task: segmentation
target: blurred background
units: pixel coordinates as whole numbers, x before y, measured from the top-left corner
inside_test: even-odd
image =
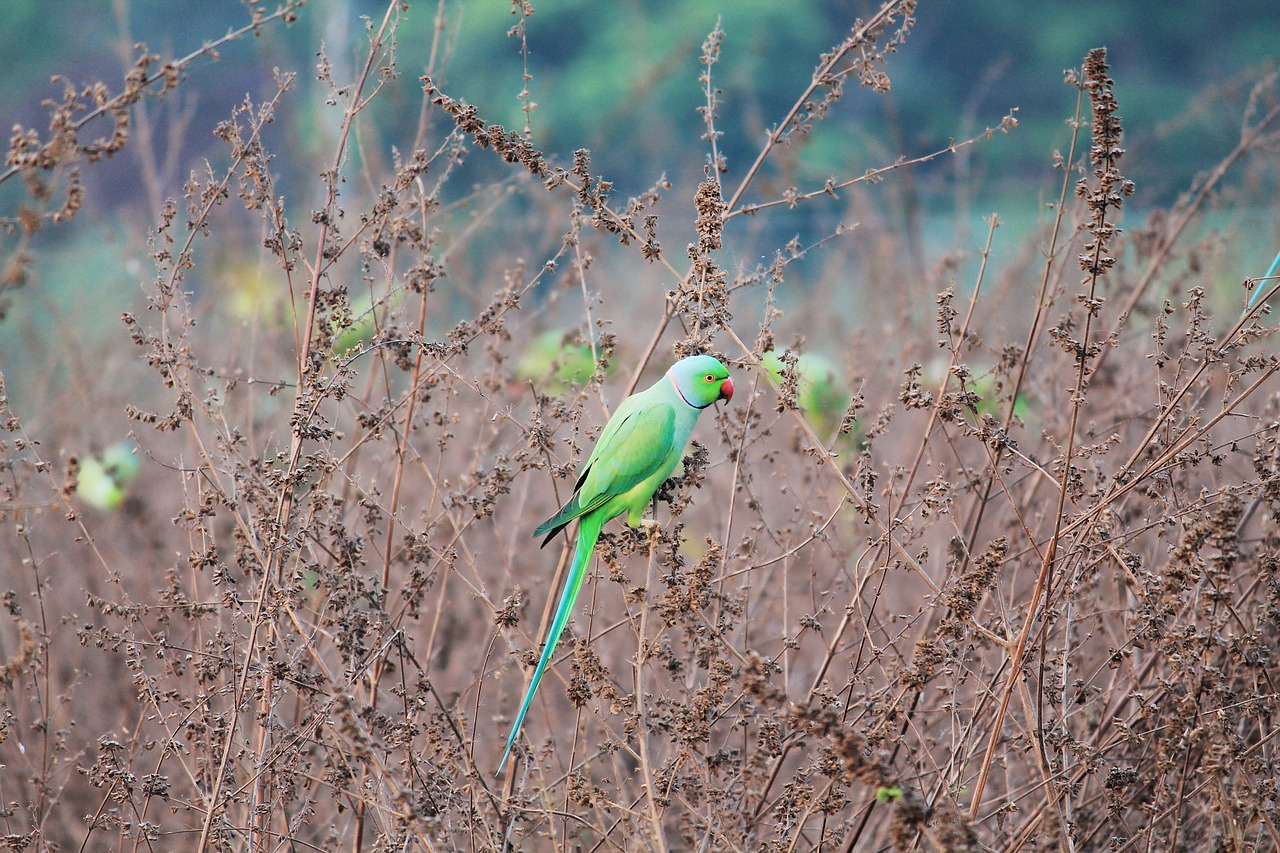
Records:
[[[1007,261],[1058,194],[1052,155],[1067,146],[1076,93],[1060,81],[1091,46],[1108,46],[1125,128],[1126,173],[1139,187],[1125,217],[1170,204],[1234,147],[1250,89],[1275,64],[1280,5],[1247,1],[1150,0],[1057,2],[979,0],[965,3],[924,3],[906,47],[892,57],[891,92],[850,91],[806,139],[777,152],[747,201],[932,152],[991,127],[1016,108],[1017,131],[895,174],[884,185],[855,190],[859,200],[811,204],[737,222],[727,231],[722,263],[748,267],[795,234],[807,246],[840,222],[878,217],[902,240],[897,272],[920,280],[943,257],[961,256],[959,271],[968,276],[985,215],[998,211],[1005,227],[993,247],[994,258]],[[706,162],[698,78],[700,45],[719,20],[725,36],[714,84],[722,90],[717,121],[730,184],[744,173],[765,137],[807,82],[817,56],[876,6],[869,2],[664,0],[610,4],[541,0],[528,19],[525,40],[508,32],[520,21],[505,2],[445,3],[446,27],[436,32],[437,3],[411,3],[396,32],[399,75],[373,103],[351,157],[383,166],[394,150],[410,151],[423,110],[418,78],[434,54],[438,83],[509,129],[529,129],[534,144],[567,166],[575,149],[590,148],[593,171],[613,182],[618,198],[638,195],[665,175],[679,201],[688,200]],[[321,163],[335,141],[339,119],[316,76],[317,48],[322,44],[339,80],[350,76],[366,42],[364,23],[384,8],[377,2],[313,0],[290,26],[275,25],[219,48],[219,61],[199,59],[167,100],[143,99],[134,130],[138,144],[84,172],[85,204],[73,222],[37,234],[26,292],[8,306],[0,340],[11,394],[24,401],[39,393],[23,377],[34,371],[39,389],[66,378],[53,362],[92,362],[102,355],[100,338],[120,335],[119,312],[139,302],[146,242],[164,198],[177,195],[190,172],[225,165],[228,151],[212,132],[242,99],[268,97],[277,71],[299,75],[264,138],[275,154],[277,192],[301,206],[318,207]],[[184,5],[180,15],[164,0],[75,0],[52,7],[36,0],[12,0],[0,5],[0,49],[6,58],[0,118],[45,132],[48,119],[42,101],[60,96],[62,78],[74,85],[120,81],[139,41],[164,57],[180,57],[248,21],[245,5],[227,0]],[[1266,171],[1243,164],[1218,189],[1232,198],[1200,227],[1231,233],[1236,277],[1262,274],[1273,252],[1275,187]],[[514,197],[468,242],[467,255],[482,258],[490,245],[517,240],[526,203]],[[444,189],[454,199],[503,172],[493,158],[471,158],[466,177]],[[211,276],[238,275],[230,248],[192,279],[198,289],[212,288]],[[0,211],[14,212],[24,190],[17,180],[0,185]],[[826,255],[795,262],[802,279],[819,280]],[[868,266],[856,263],[870,237],[849,236],[853,277]],[[76,339],[52,341],[49,330],[71,324]],[[241,238],[252,246],[255,225],[246,218]],[[687,222],[687,203],[663,211]]]

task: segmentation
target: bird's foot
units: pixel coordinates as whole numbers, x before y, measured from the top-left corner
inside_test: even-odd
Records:
[[[648,519],[642,519],[640,523],[640,530],[642,530],[646,540],[651,548],[655,546],[660,542],[661,534],[661,525],[656,520]]]

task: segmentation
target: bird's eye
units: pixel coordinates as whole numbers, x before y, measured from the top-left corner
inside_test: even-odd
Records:
[[[716,377],[712,374],[707,374],[704,379],[708,382],[714,382]]]

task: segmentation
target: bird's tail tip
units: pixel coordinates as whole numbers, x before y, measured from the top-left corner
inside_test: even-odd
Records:
[[[496,778],[501,778],[504,769],[511,755],[515,738],[515,734],[513,731],[512,738],[508,742],[494,774]]]

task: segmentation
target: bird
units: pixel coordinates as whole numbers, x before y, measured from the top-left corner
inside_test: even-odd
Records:
[[[536,382],[541,390],[550,395],[559,395],[572,388],[586,384],[596,369],[596,360],[591,346],[578,340],[576,334],[560,330],[551,330],[538,335],[527,347],[516,364],[516,378],[523,382]]]
[[[826,438],[838,425],[849,402],[849,395],[840,377],[840,372],[832,361],[817,353],[803,353],[798,355],[793,370],[796,380],[796,404],[809,418],[820,437]],[[784,384],[785,363],[776,350],[770,350],[761,355],[761,364],[780,387]]]
[[[509,757],[540,682],[553,655],[579,593],[603,524],[625,512],[627,524],[635,529],[645,523],[643,515],[658,489],[678,465],[699,415],[717,401],[732,399],[734,387],[725,365],[710,355],[693,355],[677,361],[654,385],[623,400],[607,423],[575,484],[574,493],[559,511],[533,531],[533,538],[545,536],[541,548],[576,519],[579,523],[573,561],[538,662],[511,729],[496,774],[500,774]]]
[[[140,467],[140,461],[136,454],[136,447],[128,440],[108,446],[101,454],[84,458],[78,471],[76,494],[84,501],[95,508],[108,511],[118,509],[127,497],[130,483],[137,477]]]

